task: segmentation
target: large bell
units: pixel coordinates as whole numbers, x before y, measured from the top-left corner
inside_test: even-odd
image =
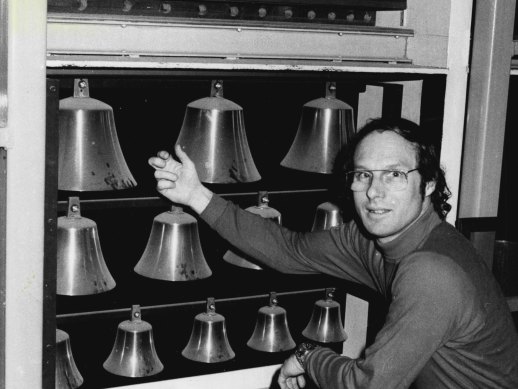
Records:
[[[274,221],[280,225],[282,217],[279,211],[269,206],[268,192],[264,191],[260,191],[258,194],[258,205],[246,208],[246,211]],[[257,270],[262,270],[262,267],[255,263],[255,260],[246,254],[234,248],[234,249],[229,250],[224,254],[223,259],[227,262],[240,267]]]
[[[344,342],[347,338],[342,322],[340,310],[340,305],[335,301],[333,299],[334,288],[326,288],[325,292],[326,296],[324,300],[319,300],[315,303],[311,318],[305,329],[303,330],[302,334],[307,338],[318,342],[325,343]]]
[[[282,166],[303,171],[329,174],[333,172],[334,161],[341,148],[345,145],[354,133],[354,117],[353,108],[346,103],[336,98],[336,84],[329,81],[326,85],[326,96],[306,103],[303,107],[297,133],[289,151],[281,163]]]
[[[58,189],[70,191],[98,191],[126,189],[137,185],[127,166],[118,140],[112,108],[108,105],[98,100],[89,97],[89,88],[87,79],[74,79],[74,96],[60,100],[59,107],[59,153],[58,176]]]
[[[171,281],[186,281],[207,278],[212,274],[203,254],[199,238],[197,220],[192,216],[184,212],[181,207],[172,206],[170,211],[162,213],[154,218],[151,231],[146,248],[134,270],[139,274],[150,278]]]
[[[157,374],[163,370],[163,365],[159,359],[155,349],[152,327],[149,323],[141,319],[140,305],[133,305],[131,313],[131,320],[124,321],[119,324],[114,345],[109,356],[103,364],[104,369],[113,374],[128,377],[143,377]]]
[[[206,312],[196,315],[189,341],[181,354],[186,358],[194,361],[208,363],[213,363],[226,361],[234,358],[235,354],[230,345],[227,337],[225,319],[222,315],[215,312],[215,302],[214,298],[210,297],[207,300],[207,305]]]
[[[84,380],[77,367],[73,358],[69,335],[64,331],[56,328],[56,354],[55,377],[55,389],[72,389],[77,388],[83,384]]]
[[[114,288],[116,284],[106,265],[101,249],[96,223],[92,220],[81,216],[80,211],[80,202],[78,197],[69,197],[67,216],[62,216],[57,219],[57,294],[70,296],[95,294],[105,292]]]
[[[261,179],[252,158],[247,141],[242,107],[229,100],[223,98],[223,81],[213,79],[211,96],[194,101],[187,105],[183,122],[176,144],[181,145],[183,149],[195,163],[198,176],[202,182],[211,183],[226,183],[249,182],[257,181]]]
[[[286,310],[278,305],[277,297],[275,292],[270,292],[269,301],[269,305],[259,308],[254,332],[246,344],[251,348],[259,351],[270,352],[279,352],[289,350],[294,348],[296,344],[291,336],[288,325]]]
[[[343,224],[343,219],[340,210],[338,206],[330,202],[325,202],[317,206],[311,230],[312,231],[328,230],[329,229]]]

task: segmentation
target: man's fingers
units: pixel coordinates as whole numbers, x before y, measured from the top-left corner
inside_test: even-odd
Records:
[[[305,381],[304,375],[300,375],[296,377],[297,379],[298,384],[300,388],[304,388],[306,384],[306,379]]]
[[[159,157],[152,157],[148,159],[148,164],[154,168],[157,169],[163,169],[166,165],[167,161]]]
[[[176,187],[176,186],[175,182],[168,180],[166,180],[162,179],[157,182],[157,190],[162,191],[160,190],[175,189]]]
[[[291,389],[299,389],[296,377],[289,377],[287,380],[289,383],[288,387]]]
[[[178,175],[174,173],[168,171],[162,170],[155,170],[155,171],[154,175],[157,180],[165,179],[166,180],[174,181],[178,180]]]
[[[164,150],[162,150],[157,153],[157,155],[158,157],[163,159],[166,160],[170,158],[171,157],[170,153]]]

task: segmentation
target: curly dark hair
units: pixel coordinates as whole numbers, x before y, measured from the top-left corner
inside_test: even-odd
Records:
[[[343,171],[354,170],[354,156],[356,149],[359,144],[366,136],[375,131],[381,132],[388,131],[392,131],[401,136],[413,145],[417,153],[417,168],[422,178],[420,191],[424,199],[426,184],[431,181],[435,181],[435,189],[430,197],[435,210],[443,220],[451,209],[451,205],[446,202],[451,197],[451,193],[447,185],[444,171],[441,167],[438,155],[429,132],[425,130],[415,123],[409,120],[401,118],[380,118],[370,120],[363,128],[361,128],[340,154],[335,162],[335,174],[339,171],[342,177],[344,176]]]

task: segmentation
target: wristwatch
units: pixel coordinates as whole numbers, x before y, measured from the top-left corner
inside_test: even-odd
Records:
[[[294,353],[295,357],[303,369],[305,369],[305,361],[310,352],[314,350],[317,346],[318,345],[308,342],[304,342],[300,344],[299,344]]]

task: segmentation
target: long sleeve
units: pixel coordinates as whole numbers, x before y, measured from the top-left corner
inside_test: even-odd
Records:
[[[364,358],[354,360],[339,355],[328,349],[317,349],[307,359],[306,369],[310,377],[322,388],[330,389],[347,388],[406,388],[415,380],[435,352],[453,337],[452,331],[459,323],[458,313],[459,307],[469,305],[473,299],[469,297],[470,290],[457,270],[443,264],[446,263],[436,256],[432,257],[424,252],[407,258],[405,266],[399,269],[393,284],[393,299],[385,325],[378,334],[373,344],[366,350]],[[482,324],[475,319],[470,325],[475,327]]]
[[[234,204],[215,195],[200,217],[205,221],[225,239],[236,247],[264,264],[281,272],[298,274],[311,273],[321,273],[328,274],[375,288],[375,282],[367,270],[363,258],[362,252],[367,241],[361,236],[356,225],[352,223],[326,231],[307,233],[293,232],[271,221],[243,210]]]

